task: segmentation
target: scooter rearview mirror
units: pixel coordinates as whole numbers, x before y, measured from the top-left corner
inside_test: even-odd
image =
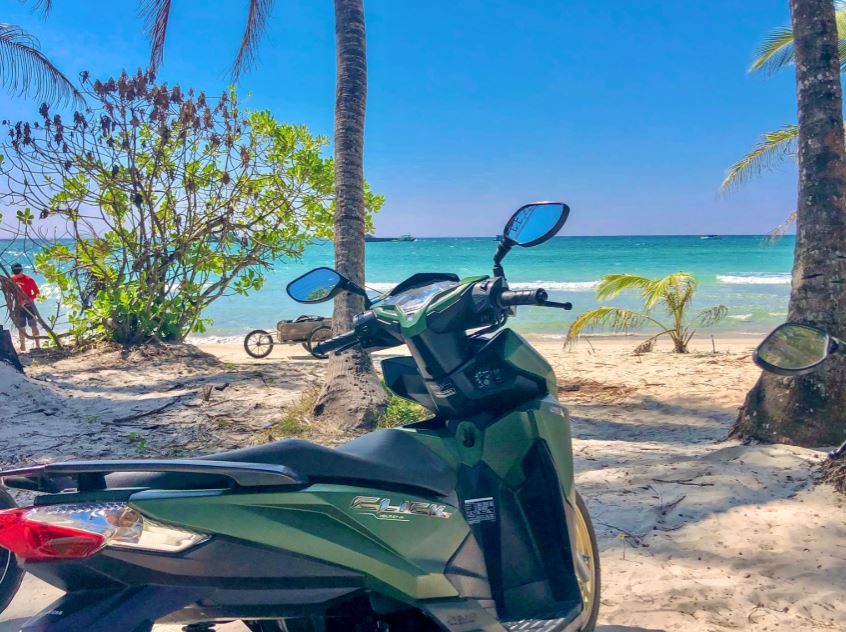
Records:
[[[514,245],[525,247],[532,247],[548,240],[557,234],[568,218],[570,210],[568,206],[561,202],[537,202],[522,206],[514,213],[506,224],[503,235],[494,257],[494,276],[503,276],[501,261]]]
[[[320,303],[331,299],[343,288],[345,279],[336,270],[326,267],[321,267],[312,270],[293,280],[286,287],[287,294],[294,300],[300,303]]]

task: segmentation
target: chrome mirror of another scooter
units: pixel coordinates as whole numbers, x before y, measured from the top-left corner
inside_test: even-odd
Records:
[[[758,366],[770,372],[782,375],[794,376],[810,372],[825,361],[830,354],[838,348],[838,341],[822,330],[812,326],[795,323],[784,323],[772,331],[753,353],[753,359]]]

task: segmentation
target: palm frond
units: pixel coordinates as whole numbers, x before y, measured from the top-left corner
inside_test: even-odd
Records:
[[[795,50],[793,33],[791,27],[783,26],[775,29],[766,36],[756,51],[754,59],[748,70],[749,73],[764,72],[770,76],[776,73],[793,62]]]
[[[272,8],[274,0],[250,0],[249,14],[239,50],[233,63],[232,72],[233,81],[237,81],[241,73],[252,68],[256,62],[258,46]]]
[[[53,103],[63,103],[72,102],[80,107],[85,103],[83,96],[66,76],[40,51],[38,41],[30,34],[15,25],[0,22],[0,83],[9,91],[19,95],[30,94],[41,100]]]
[[[571,344],[582,332],[586,328],[606,328],[616,332],[628,332],[648,322],[655,324],[666,333],[667,327],[646,313],[628,309],[603,306],[580,315],[571,325],[567,334],[567,343]]]
[[[748,70],[749,73],[765,72],[769,77],[778,72],[794,62],[795,50],[793,33],[790,26],[782,26],[771,31],[764,39],[756,51],[754,59]],[[839,1],[835,3],[839,54],[841,71],[846,71],[846,2]]]
[[[724,305],[717,305],[712,307],[701,310],[694,318],[693,320],[704,327],[709,327],[719,322],[725,318],[728,312],[728,308]]]
[[[596,296],[598,300],[605,300],[614,298],[624,290],[632,288],[643,289],[654,281],[650,279],[637,275],[636,274],[613,274],[603,276],[597,288]]]
[[[677,272],[663,278],[654,280],[644,287],[642,292],[645,308],[650,311],[658,302],[665,301],[672,307],[679,303],[685,303],[697,286],[697,281],[689,272]]]
[[[795,156],[799,130],[798,125],[790,124],[778,130],[763,134],[759,143],[741,159],[729,168],[727,174],[720,187],[721,191],[726,191],[748,181],[763,172],[772,169],[774,165],[788,156]]]
[[[782,223],[778,225],[770,231],[769,236],[773,240],[785,234],[788,228],[796,221],[798,212],[794,211],[788,215]]]
[[[142,0],[138,11],[144,20],[144,28],[150,40],[151,52],[149,68],[153,73],[158,69],[163,59],[165,39],[169,22],[172,0]]]
[[[846,2],[839,0],[835,4],[835,14],[838,37],[838,51],[839,55],[841,72],[846,72]]]
[[[35,9],[41,13],[43,17],[47,17],[52,9],[52,0],[36,0],[33,4]]]

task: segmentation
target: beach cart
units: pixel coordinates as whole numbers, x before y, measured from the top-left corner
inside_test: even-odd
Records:
[[[332,319],[318,316],[304,315],[292,320],[282,320],[277,323],[275,336],[264,330],[254,330],[247,334],[244,341],[244,348],[248,355],[255,358],[264,358],[270,354],[275,344],[300,344],[313,356],[320,359],[325,359],[328,355],[316,353],[313,349],[316,344],[332,336]]]

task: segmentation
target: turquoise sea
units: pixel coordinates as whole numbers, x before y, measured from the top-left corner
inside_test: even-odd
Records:
[[[597,281],[605,274],[627,272],[656,277],[684,269],[698,277],[700,284],[693,307],[702,308],[721,303],[729,307],[729,318],[711,329],[718,332],[763,333],[785,319],[795,237],[785,236],[774,240],[765,236],[724,236],[718,239],[705,239],[698,236],[618,236],[610,237],[559,237],[532,249],[515,248],[503,263],[512,288],[541,286],[550,291],[552,299],[573,302],[573,312],[539,308],[521,308],[518,318],[511,321],[513,327],[527,332],[562,334],[576,314],[597,306],[594,294]],[[412,242],[367,243],[366,265],[368,286],[382,292],[417,271],[452,271],[462,276],[489,274],[496,242],[492,237],[478,238],[422,238]],[[207,336],[239,336],[255,328],[272,329],[277,320],[292,318],[304,313],[331,314],[331,305],[301,306],[290,300],[284,292],[287,282],[314,266],[333,265],[332,244],[311,245],[301,261],[279,261],[269,273],[264,290],[248,297],[226,295],[210,307],[206,315],[214,320]],[[4,264],[22,256],[21,251],[0,240]],[[616,299],[612,304],[637,308],[639,298],[633,294]]]

